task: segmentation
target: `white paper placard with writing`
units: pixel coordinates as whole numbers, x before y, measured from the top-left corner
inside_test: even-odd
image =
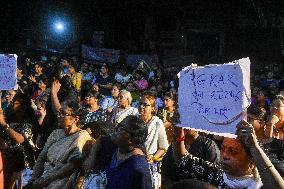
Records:
[[[16,73],[17,67],[17,55],[15,54],[0,54],[0,90],[7,90],[16,89],[17,87],[17,77]]]
[[[235,137],[236,125],[243,117],[243,112],[247,109],[250,104],[251,99],[250,82],[250,61],[248,57],[228,63],[217,65],[218,64],[194,67],[190,66],[185,68],[178,74],[179,78],[178,100],[180,117],[180,122],[179,126],[184,127],[189,127],[198,130],[229,137]]]

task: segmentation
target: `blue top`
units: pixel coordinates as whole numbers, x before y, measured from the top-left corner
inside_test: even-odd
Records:
[[[118,162],[116,159],[116,153],[114,153],[112,160],[112,164],[106,173],[107,177],[107,184],[106,189],[152,189],[152,183],[150,171],[149,166],[146,160],[145,156],[139,155],[135,155],[122,162]]]
[[[102,101],[100,105],[103,110],[106,110],[108,108],[114,108],[118,106],[118,101],[116,100],[111,96],[106,96],[108,97],[105,97]]]

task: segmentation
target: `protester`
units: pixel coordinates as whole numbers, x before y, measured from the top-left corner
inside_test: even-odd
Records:
[[[103,64],[102,68],[101,66],[100,74],[96,79],[96,83],[98,83],[100,88],[100,93],[105,96],[109,96],[110,94],[110,90],[112,86],[113,80],[113,79],[110,75],[110,71],[108,66],[106,65],[108,64]]]
[[[196,157],[205,161],[211,162],[217,165],[220,163],[220,151],[216,143],[212,140],[203,135],[200,135],[200,133],[191,129],[184,129],[185,137],[184,139],[175,138],[175,142],[179,142],[180,140],[184,140],[186,149],[189,153]],[[166,154],[164,158],[163,158],[161,170],[162,170],[162,184],[163,188],[167,188],[170,187],[173,182],[176,182],[180,180],[179,177],[177,163],[177,159],[175,155],[176,152],[175,145],[172,144]],[[192,178],[196,178],[193,172],[191,175]]]
[[[106,111],[101,108],[98,103],[99,103],[100,94],[97,92],[89,92],[86,97],[87,108],[86,106],[82,111],[83,111],[83,115],[81,119],[82,124],[84,125],[91,122],[100,121],[105,121],[107,120],[107,116]]]
[[[33,170],[33,174],[30,183],[31,181],[32,188],[66,188],[71,187],[74,183],[79,169],[80,163],[82,160],[82,150],[85,143],[91,138],[87,131],[82,130],[78,127],[79,115],[79,107],[77,103],[76,102],[68,103],[63,110],[60,116],[60,124],[64,129],[58,129],[52,132],[47,141],[37,160]]]
[[[164,107],[162,110],[158,111],[158,115],[163,122],[166,129],[167,137],[167,138],[170,144],[171,143],[173,139],[173,133],[172,118],[174,114],[175,110],[176,98],[173,93],[167,92],[164,96]]]
[[[4,113],[5,115],[6,110],[10,104],[11,104],[16,93],[16,91],[14,90],[8,90],[10,91],[6,91],[5,98],[2,100],[1,98],[2,102],[2,106],[1,106]],[[2,92],[1,93],[2,95]]]
[[[111,94],[111,96],[108,96],[102,99],[101,105],[102,109],[106,110],[109,113],[111,113],[113,109],[117,107],[118,105],[119,90],[119,86],[116,84],[115,83],[112,87]]]
[[[111,121],[116,125],[119,123],[128,116],[131,115],[138,115],[138,109],[133,107],[131,107],[132,97],[130,92],[126,90],[121,90],[119,94],[119,98],[118,102],[119,106],[114,109],[112,113],[112,116]]]
[[[147,136],[147,128],[142,121],[136,116],[130,115],[118,124],[114,132],[111,136],[107,136],[100,138],[97,142],[93,152],[94,155],[91,154],[86,167],[94,167],[93,170],[99,171],[99,174],[95,174],[94,176],[101,185],[106,185],[106,189],[110,188],[114,189],[118,188],[133,189],[148,189],[152,188],[152,182],[149,167],[144,153],[145,149],[144,144]],[[89,184],[87,188],[105,188],[101,186],[98,186],[93,182],[88,182]],[[106,145],[110,148],[105,148]],[[103,180],[107,178],[107,181]]]
[[[160,160],[166,152],[169,145],[168,144],[165,128],[162,121],[156,116],[154,116],[155,110],[155,100],[154,96],[146,95],[144,95],[141,100],[140,103],[140,107],[139,109],[141,118],[147,126],[148,129],[147,134],[147,138],[145,142],[147,160],[150,165],[153,180],[154,186],[154,188],[159,188],[161,185],[161,178],[159,169],[160,163],[158,162],[162,160]]]
[[[257,139],[260,143],[260,145],[263,150],[266,154],[281,176],[284,177],[284,140],[282,140],[274,138],[267,138],[265,135],[264,129],[265,125],[266,114],[265,110],[260,108],[256,106],[252,106],[248,108],[248,122],[253,126]]]
[[[72,85],[76,90],[79,95],[81,91],[82,79],[82,74],[80,72],[76,72],[76,65],[75,67],[74,63],[70,63],[69,66],[69,72],[71,80]]]
[[[247,122],[243,121],[238,124],[237,129],[238,139],[234,139],[226,138],[224,139],[221,151],[221,158],[222,166],[220,167],[200,159],[187,152],[185,148],[184,141],[179,141],[177,144],[177,148],[180,160],[179,167],[180,175],[182,178],[186,178],[190,176],[188,170],[195,167],[193,170],[198,179],[207,181],[217,187],[226,188],[260,188],[263,183],[264,188],[283,188],[284,186],[283,181],[279,174],[259,146],[255,135],[253,132],[253,128]],[[177,129],[180,137],[184,137],[184,133],[183,129]],[[261,171],[257,171],[256,167]],[[259,175],[259,174],[261,175],[261,180]]]
[[[128,71],[127,70],[126,65],[120,65],[120,67],[119,72],[115,74],[115,81],[116,81],[122,85],[122,86],[126,87],[127,83],[128,83],[133,79],[131,74],[126,72]]]
[[[34,113],[31,107],[31,103],[29,97],[21,93],[17,93],[14,98],[7,110],[4,118],[2,110],[0,113],[0,126],[1,134],[0,138],[4,139],[6,146],[4,149],[5,187],[13,189],[17,182],[17,188],[23,188],[24,182],[23,173],[25,169],[31,169],[35,162],[35,149],[33,133],[33,127],[36,127],[36,122],[34,117]]]

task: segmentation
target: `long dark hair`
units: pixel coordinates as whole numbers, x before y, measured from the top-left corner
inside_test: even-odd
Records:
[[[33,125],[36,124],[36,120],[34,111],[31,106],[31,101],[29,97],[29,96],[20,92],[17,92],[13,99],[13,101],[9,107],[8,108],[6,114],[6,121],[9,123],[13,122],[16,123],[29,123]],[[20,103],[20,106],[15,110],[14,111],[13,106],[16,101]]]
[[[143,122],[141,118],[138,117],[133,115],[129,115],[121,122],[116,126],[119,127],[123,127],[123,130],[127,132],[130,136],[130,140],[134,143],[134,147],[140,148],[145,154],[146,151],[145,146],[145,142],[147,137],[148,131],[148,129],[144,122]]]

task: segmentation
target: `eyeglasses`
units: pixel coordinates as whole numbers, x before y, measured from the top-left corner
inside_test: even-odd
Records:
[[[139,106],[141,107],[145,107],[143,108],[147,107],[150,107],[152,105],[145,103],[140,103]]]

